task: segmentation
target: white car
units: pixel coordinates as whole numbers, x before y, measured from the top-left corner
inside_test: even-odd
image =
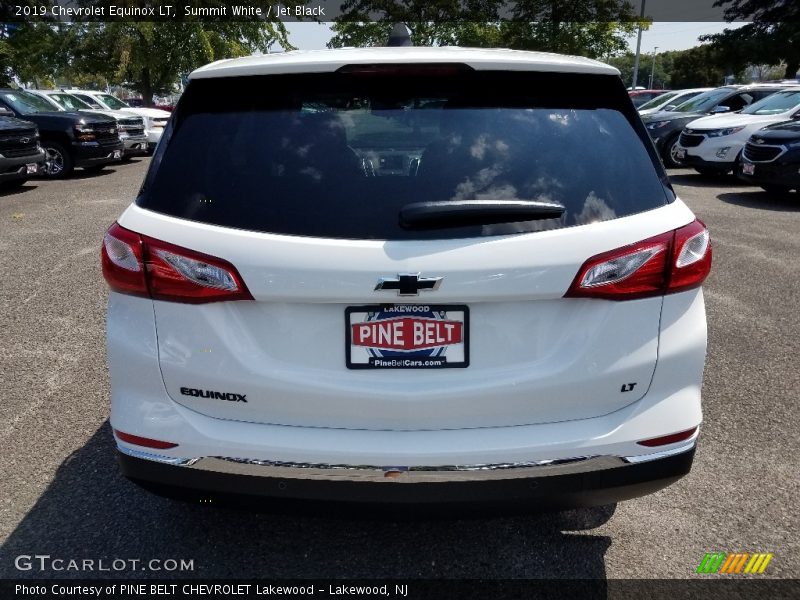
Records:
[[[739,113],[715,115],[694,120],[687,124],[678,140],[677,156],[684,165],[694,167],[700,174],[725,174],[734,169],[740,160],[741,152],[750,136],[761,128],[787,120],[800,118],[800,87],[792,87],[775,93],[743,109]]]
[[[669,111],[676,107],[680,104],[702,93],[709,91],[714,88],[695,88],[693,89],[686,89],[667,92],[639,106],[638,111],[640,115],[645,115],[655,113],[661,111]]]
[[[66,92],[58,90],[35,90],[31,89],[27,91],[48,101],[58,111],[79,111],[105,115],[114,118],[117,122],[120,138],[123,142],[123,160],[146,153],[147,149],[147,138],[145,132],[144,121],[142,117],[135,116],[116,110],[110,110],[94,109],[78,98]]]
[[[113,430],[124,475],[162,493],[224,501],[228,494],[402,504],[500,500],[530,506],[588,506],[636,497],[667,486],[690,471],[701,422],[701,390],[706,343],[706,318],[701,286],[712,264],[709,232],[672,190],[615,68],[585,58],[495,49],[402,47],[294,52],[220,61],[196,70],[150,166],[139,196],[109,229],[102,243],[103,272],[110,288],[107,324]]]
[[[170,117],[170,113],[160,109],[141,107],[132,107],[109,93],[87,90],[70,89],[65,91],[79,98],[94,108],[109,110],[117,110],[142,117],[145,123],[145,133],[147,137],[147,150],[152,153],[159,142]]]

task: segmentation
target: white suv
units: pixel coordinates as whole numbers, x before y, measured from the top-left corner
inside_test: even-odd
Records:
[[[124,474],[157,491],[218,499],[228,494],[399,503],[501,500],[526,506],[584,506],[626,499],[658,490],[689,472],[699,431],[706,330],[702,285],[711,267],[709,232],[676,197],[615,68],[588,59],[517,51],[450,48],[371,48],[289,53],[221,61],[195,71],[158,148],[137,199],[108,230],[102,245],[103,272],[111,289],[108,308],[108,355],[112,384],[112,424]]]
[[[677,155],[683,165],[694,167],[700,174],[724,174],[733,170],[740,160],[742,150],[750,136],[764,127],[791,119],[800,118],[800,87],[794,87],[780,91],[752,104],[735,114],[714,115],[698,119],[687,124],[679,137]]]
[[[77,97],[92,107],[98,109],[121,111],[130,114],[143,117],[145,125],[145,133],[147,137],[147,152],[153,152],[159,141],[170,117],[170,113],[160,109],[141,107],[133,107],[112,95],[107,93],[96,91],[71,89],[67,92]]]

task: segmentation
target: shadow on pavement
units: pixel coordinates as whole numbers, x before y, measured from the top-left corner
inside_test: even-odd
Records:
[[[792,211],[796,212],[800,211],[800,193],[775,194],[764,191],[745,191],[734,193],[724,193],[717,195],[718,199],[729,204],[755,209],[777,211]]]
[[[21,194],[35,190],[37,187],[33,181],[26,181],[26,183],[19,187],[10,187],[0,184],[0,197],[11,196]]]
[[[72,174],[67,177],[67,179],[72,180],[92,179],[106,176],[114,174],[119,166],[119,164],[112,164],[114,165],[109,165],[102,169],[91,169],[89,170],[81,168],[76,168]]]
[[[702,175],[693,171],[687,171],[676,174],[669,174],[669,178],[672,184],[696,187],[713,187],[717,188],[722,186],[734,188],[747,187],[751,185],[729,174],[727,175]]]
[[[535,515],[478,519],[422,520],[324,519],[308,515],[279,515],[171,501],[148,493],[119,476],[110,426],[106,422],[83,447],[65,460],[56,473],[54,480],[0,549],[0,578],[221,577],[324,578],[606,578],[605,554],[612,541],[607,536],[580,532],[602,525],[612,517],[616,506]],[[193,559],[194,571],[169,573],[148,571],[90,572],[39,570],[18,571],[15,567],[16,556],[40,554],[67,559],[102,558],[109,564],[115,559]]]

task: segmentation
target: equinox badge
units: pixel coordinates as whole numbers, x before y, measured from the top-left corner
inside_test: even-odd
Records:
[[[401,273],[395,278],[385,277],[379,279],[374,289],[376,291],[396,290],[399,296],[418,296],[420,290],[425,291],[432,291],[438,289],[442,281],[442,277],[421,278],[419,273]]]

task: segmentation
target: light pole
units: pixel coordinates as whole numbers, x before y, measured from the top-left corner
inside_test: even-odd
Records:
[[[638,31],[637,42],[634,65],[631,89],[635,90],[637,85],[641,43],[642,33],[642,27],[641,22],[644,18],[646,0],[641,0],[640,21]]]
[[[649,83],[649,89],[653,89],[654,73],[656,61],[656,59],[658,47],[654,47],[653,56],[652,66],[651,71]]]

